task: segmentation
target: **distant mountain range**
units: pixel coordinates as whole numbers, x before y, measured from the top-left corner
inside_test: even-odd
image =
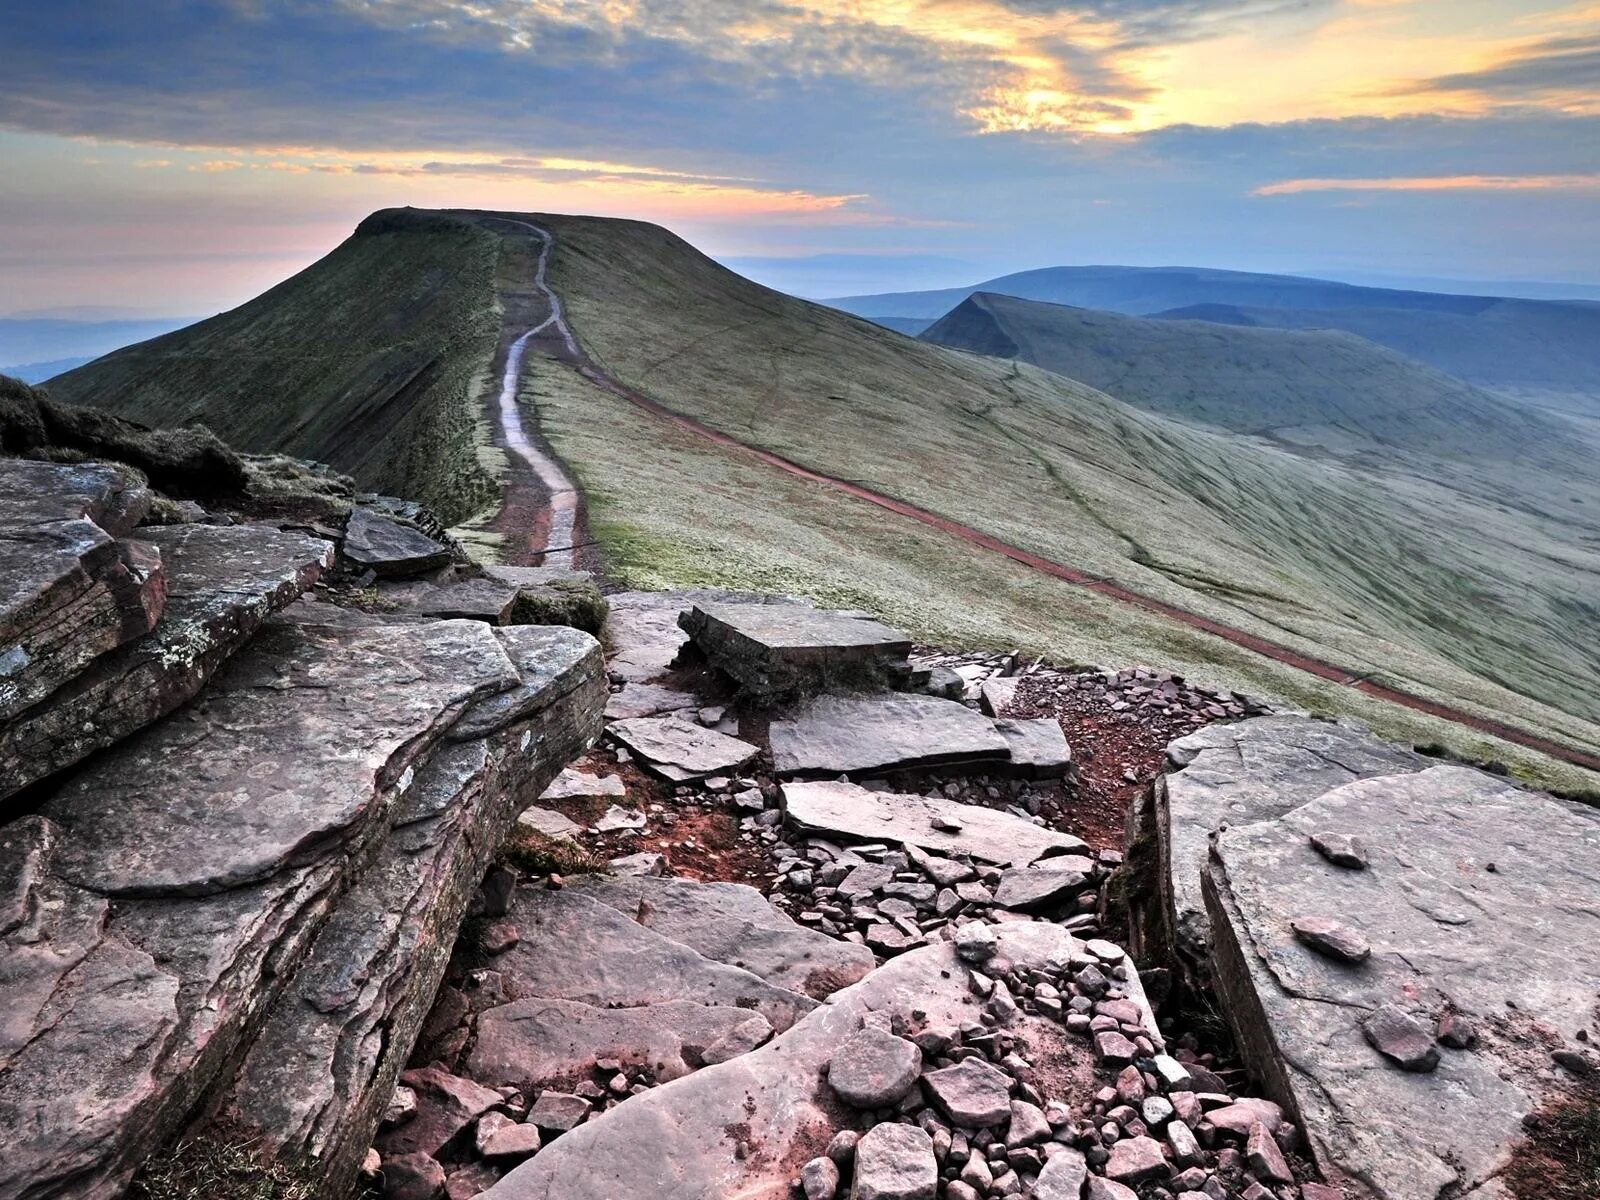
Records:
[[[0,372],[34,384],[115,350],[182,327],[195,319],[191,317],[105,317],[91,308],[80,315],[73,309],[47,315],[43,313],[0,318]]]
[[[1332,329],[1354,333],[1473,384],[1588,416],[1600,416],[1600,302],[1534,300],[1364,287],[1311,278],[1204,269],[1088,266],[1047,268],[1003,276],[971,287],[842,297],[827,303],[908,333],[919,333],[977,291],[1129,314],[1290,329]]]

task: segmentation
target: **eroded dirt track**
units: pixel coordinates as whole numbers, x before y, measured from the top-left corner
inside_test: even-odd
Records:
[[[559,299],[545,280],[545,269],[555,241],[551,233],[529,222],[513,221],[544,239],[537,283],[549,296],[550,316],[524,338],[554,332],[546,341],[550,353],[597,387],[724,448],[753,457],[774,468],[840,492],[931,527],[1057,579],[1162,616],[1307,673],[1365,693],[1512,742],[1600,773],[1600,757],[1524,730],[1364,678],[1362,674],[1052,560],[924,508],[802,465],[765,449],[741,441],[694,418],[678,412],[623,383],[596,364],[579,343],[563,313]]]

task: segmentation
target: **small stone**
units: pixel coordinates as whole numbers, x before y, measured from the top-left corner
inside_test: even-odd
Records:
[[[1048,1121],[1040,1107],[1026,1101],[1014,1100],[1010,1103],[1010,1121],[1005,1140],[1007,1147],[1019,1147],[1049,1140],[1052,1132]]]
[[[1114,1181],[1131,1184],[1168,1176],[1169,1168],[1160,1144],[1147,1135],[1120,1140],[1112,1147],[1106,1167],[1106,1175]]]
[[[1137,1047],[1117,1030],[1102,1030],[1094,1035],[1095,1054],[1104,1066],[1118,1068],[1130,1064],[1137,1055]]]
[[[862,1136],[856,1147],[854,1176],[851,1200],[935,1200],[938,1183],[938,1165],[930,1136],[918,1127],[884,1122],[875,1126]]]
[[[831,1139],[826,1150],[827,1156],[842,1168],[850,1165],[854,1160],[855,1150],[861,1134],[853,1130],[839,1130]]]
[[[702,1065],[709,1066],[725,1062],[758,1048],[772,1036],[773,1030],[766,1018],[759,1014],[752,1014],[752,1016],[726,1032],[701,1053]]]
[[[1393,1005],[1384,1005],[1367,1015],[1361,1022],[1362,1031],[1371,1045],[1403,1070],[1415,1072],[1431,1072],[1437,1068],[1440,1057],[1439,1051],[1427,1029],[1405,1011]]]
[[[923,1083],[938,1108],[956,1125],[975,1128],[999,1124],[1010,1117],[1010,1094],[1013,1082],[1010,1076],[982,1058],[969,1057],[950,1067],[930,1072],[923,1076]]]
[[[1083,1200],[1138,1200],[1138,1196],[1131,1188],[1111,1180],[1092,1175],[1088,1179],[1083,1194]]]
[[[497,956],[503,954],[516,947],[520,942],[520,932],[513,922],[501,920],[490,923],[482,930],[482,948],[488,956]]]
[[[1436,1030],[1436,1038],[1443,1045],[1449,1048],[1461,1050],[1470,1049],[1477,1041],[1476,1031],[1471,1022],[1462,1014],[1448,1010],[1439,1020]]]
[[[519,1161],[536,1153],[541,1148],[541,1136],[537,1127],[532,1124],[520,1124],[508,1123],[500,1128],[486,1141],[480,1139],[481,1153],[485,1158],[500,1161]]]
[[[385,1200],[436,1200],[444,1194],[446,1179],[443,1167],[428,1154],[417,1152],[391,1157],[383,1162],[384,1192]]]
[[[581,1096],[548,1090],[541,1093],[528,1115],[527,1122],[546,1132],[557,1133],[567,1132],[579,1125],[590,1111],[591,1104]]]
[[[1348,869],[1361,870],[1369,865],[1365,846],[1359,838],[1353,835],[1328,832],[1312,834],[1310,840],[1313,847],[1323,858],[1334,865]]]
[[[1207,1118],[1215,1127],[1242,1138],[1247,1137],[1252,1127],[1257,1123],[1265,1125],[1270,1132],[1275,1132],[1283,1122],[1282,1108],[1273,1102],[1257,1098],[1245,1098],[1230,1102],[1227,1097],[1222,1097],[1223,1104],[1208,1113]],[[1205,1104],[1205,1094],[1201,1095],[1201,1103]]]
[[[997,939],[993,925],[980,921],[974,921],[962,926],[957,930],[954,941],[957,956],[967,962],[981,962],[993,957],[997,951]]]
[[[1086,1160],[1080,1151],[1067,1147],[1060,1147],[1052,1153],[1037,1177],[1032,1190],[1032,1200],[1078,1200],[1088,1175]]]
[[[832,1159],[824,1156],[810,1159],[801,1170],[801,1181],[806,1200],[834,1200],[840,1183],[840,1170]]]
[[[1371,947],[1367,939],[1358,932],[1334,920],[1318,916],[1302,916],[1292,920],[1291,925],[1297,940],[1308,947],[1330,958],[1352,964],[1360,964],[1371,956]]]
[[[1247,1138],[1246,1161],[1250,1171],[1257,1179],[1270,1183],[1293,1183],[1293,1176],[1281,1151],[1272,1136],[1263,1124],[1258,1122],[1252,1128]]]
[[[914,1043],[868,1025],[843,1042],[830,1060],[828,1076],[830,1085],[841,1098],[855,1107],[866,1109],[881,1108],[897,1103],[915,1086],[922,1067],[921,1051]]]
[[[1165,1128],[1166,1140],[1171,1149],[1174,1162],[1181,1166],[1194,1166],[1204,1162],[1204,1157],[1195,1135],[1189,1126],[1181,1120],[1169,1121]]]
[[[416,1116],[418,1105],[418,1099],[414,1090],[403,1085],[397,1085],[381,1120],[381,1128],[397,1127]]]

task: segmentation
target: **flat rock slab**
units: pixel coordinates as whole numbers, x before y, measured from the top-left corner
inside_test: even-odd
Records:
[[[749,1021],[765,1019],[741,1008],[677,1000],[635,1007],[607,1008],[568,1000],[529,998],[490,1008],[478,1017],[476,1038],[466,1067],[472,1078],[493,1087],[512,1086],[526,1093],[588,1077],[600,1059],[648,1067],[659,1083],[685,1076],[702,1065],[702,1055]]]
[[[746,970],[770,983],[819,1000],[863,978],[875,965],[874,955],[864,947],[801,926],[773,907],[755,888],[733,883],[702,883],[678,879],[592,876],[571,881],[571,890],[613,908],[663,936],[685,945],[708,958]]]
[[[1088,847],[1081,839],[1034,824],[1014,815],[981,806],[961,804],[944,798],[873,791],[848,782],[791,782],[781,788],[785,821],[800,830],[870,842],[886,841],[947,855],[964,855],[1003,865],[1026,865],[1050,854],[1086,854]]]
[[[165,580],[159,554],[142,542],[118,541],[135,527],[149,507],[150,495],[126,469],[106,464],[64,464],[0,458],[0,719],[7,719],[50,694],[100,655],[149,631],[162,610]]]
[[[1453,765],[1418,772],[1346,783],[1274,819],[1231,827],[1220,834],[1205,888],[1215,933],[1218,985],[1250,1066],[1299,1117],[1323,1170],[1364,1179],[1381,1200],[1434,1200],[1439,1194],[1484,1195],[1521,1135],[1521,1122],[1557,1085],[1549,1038],[1592,1026],[1600,967],[1600,811],[1516,788],[1496,777]],[[1443,1049],[1433,1073],[1404,1072],[1382,1055],[1362,1029],[1383,1006],[1394,1006],[1429,1029],[1451,1007],[1477,1026],[1481,1040],[1474,1050]],[[1371,957],[1357,966],[1333,960],[1297,942],[1291,925],[1305,912],[1332,913],[1371,943]],[[1359,831],[1369,849],[1368,869],[1353,872],[1328,862],[1311,845],[1311,835],[1330,829]]]
[[[993,724],[1006,742],[1010,751],[1009,774],[1024,779],[1051,779],[1065,777],[1072,765],[1071,749],[1059,722],[1052,717],[1030,719],[999,718]]]
[[[351,511],[341,549],[345,557],[360,567],[369,569],[381,577],[403,577],[417,575],[446,566],[452,561],[449,548],[410,526],[387,518],[362,507],[356,507]]]
[[[159,554],[165,574],[166,603],[152,632],[99,657],[83,671],[0,731],[0,798],[72,764],[166,715],[197,694],[223,662],[243,645],[267,617],[302,594],[332,560],[332,545],[308,535],[249,525],[225,527],[196,524],[146,529],[141,536]]]
[[[733,770],[747,762],[760,751],[757,746],[677,717],[643,717],[613,722],[607,732],[635,754],[649,770],[671,781],[682,782]]]
[[[474,619],[498,626],[508,624],[518,596],[518,588],[489,578],[470,578],[438,583],[422,582],[404,582],[381,587],[379,593],[382,600],[395,604],[402,613],[439,619]]]
[[[65,878],[107,896],[201,895],[264,879],[289,864],[319,856],[370,815],[375,798],[471,700],[515,687],[520,677],[488,628],[474,621],[341,629],[275,626],[258,637],[249,654],[236,657],[197,701],[166,719],[137,741],[117,748],[92,771],[74,778],[45,807],[45,815],[74,832],[58,866]]]
[[[740,684],[741,688],[763,698],[854,685],[886,684],[906,676],[912,640],[904,633],[856,615],[815,609],[809,605],[701,603],[681,615],[679,623],[709,660]]]
[[[776,772],[789,775],[874,774],[898,769],[962,763],[1002,763],[1010,760],[1010,746],[991,721],[956,701],[909,693],[818,697],[792,715],[770,722],[770,744]]]
[[[873,1012],[921,1010],[928,1028],[953,1028],[979,1019],[980,1001],[968,990],[966,973],[948,942],[911,951],[883,965],[759,1049],[646,1092],[562,1136],[485,1193],[486,1200],[615,1200],[619,1197],[655,1197],[661,1200],[718,1200],[735,1195],[753,1200],[788,1200],[790,1184],[807,1161],[823,1153],[835,1129],[838,1102],[822,1077],[822,1068]],[[1047,923],[1016,923],[1000,927],[1000,953],[1022,968],[1066,961],[1076,948],[1067,931]],[[1007,1029],[1021,1040],[1020,1052],[1089,1053],[1085,1043],[1064,1041],[1058,1026],[1024,1016]]]
[[[626,682],[622,688],[608,699],[605,716],[612,721],[655,716],[699,708],[700,702],[692,693],[649,683]]]
[[[515,891],[509,916],[522,935],[518,945],[495,960],[521,997],[572,1000],[599,1007],[637,1007],[681,1000],[760,1012],[776,1030],[786,1029],[817,1003],[808,997],[769,983],[749,971],[714,960],[637,922],[634,917],[574,891],[522,887]]]
[[[1136,948],[1142,957],[1163,958],[1175,954],[1182,962],[1204,963],[1208,950],[1209,922],[1200,884],[1213,833],[1224,824],[1237,825],[1278,816],[1338,786],[1360,779],[1424,769],[1433,761],[1378,739],[1358,723],[1291,716],[1264,716],[1230,724],[1213,724],[1169,744],[1168,759],[1179,769],[1158,779],[1137,819],[1136,839],[1150,839],[1159,851],[1153,861],[1168,866],[1146,891],[1148,908],[1135,916],[1143,933]]]

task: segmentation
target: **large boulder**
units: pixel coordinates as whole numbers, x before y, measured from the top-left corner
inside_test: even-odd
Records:
[[[1347,783],[1273,817],[1220,831],[1204,883],[1214,942],[1215,982],[1247,1063],[1304,1130],[1317,1163],[1332,1180],[1358,1180],[1377,1200],[1434,1200],[1441,1195],[1499,1196],[1498,1178],[1521,1138],[1522,1120],[1562,1085],[1550,1052],[1580,1030],[1596,1038],[1595,995],[1600,973],[1600,811],[1516,788],[1496,777],[1453,765]],[[1333,917],[1371,944],[1370,958],[1354,964],[1297,941],[1294,924],[1306,917]],[[1353,833],[1365,844],[1365,868],[1337,865],[1312,843]],[[1447,1014],[1457,1028],[1476,1027],[1479,1042],[1470,1050],[1429,1046],[1437,1024]]]
[[[610,1200],[649,1196],[664,1200],[715,1200],[734,1195],[754,1200],[788,1200],[790,1183],[808,1161],[823,1154],[840,1120],[839,1102],[825,1081],[824,1069],[842,1045],[868,1021],[889,1012],[917,1015],[910,1028],[954,1029],[979,1020],[982,1002],[969,990],[967,975],[948,942],[900,955],[816,1009],[761,1048],[651,1090],[563,1135],[484,1194],[487,1200]],[[1021,969],[1068,961],[1077,946],[1072,936],[1056,925],[1030,923],[1003,925],[999,932],[1000,953]],[[1024,1056],[1084,1054],[1080,1069],[1088,1070],[1087,1045],[1065,1041],[1055,1023],[1022,1015],[1009,1028]],[[918,1175],[917,1187],[931,1186],[934,1180]]]
[[[330,1162],[343,1171],[353,1148],[365,1151],[370,1099],[341,1088],[383,1087],[410,1048],[403,1044],[442,943],[448,943],[473,859],[459,860],[475,822],[508,823],[519,790],[535,796],[563,762],[541,760],[594,736],[603,699],[595,645],[584,634],[593,677],[547,715],[488,744],[440,761],[446,731],[476,702],[520,685],[519,668],[489,628],[475,621],[302,627],[279,618],[224,667],[198,699],[95,759],[31,816],[1,828],[0,973],[9,1000],[0,1043],[0,1125],[9,1135],[0,1163],[0,1198],[115,1197],[139,1163],[169,1143],[228,1083],[226,1076],[286,1004],[306,1003],[293,1036],[333,1057],[279,1055],[286,1072],[270,1083],[289,1116],[259,1122],[269,1139],[285,1126],[326,1140]]]
[[[157,554],[165,572],[165,604],[152,631],[105,654],[0,729],[0,799],[109,745],[170,712],[197,694],[214,672],[249,639],[265,619],[305,591],[331,559],[332,545],[310,535],[251,525],[223,527],[199,524],[141,529],[139,539]]]
[[[1006,764],[1011,760],[1010,744],[992,721],[956,701],[915,693],[822,695],[791,714],[770,723],[770,742],[774,768],[779,774],[805,776],[872,775],[902,769],[971,763]]]
[[[1378,739],[1357,722],[1337,722],[1304,716],[1264,716],[1230,724],[1213,724],[1170,743],[1167,757],[1175,769],[1159,778],[1136,804],[1129,830],[1129,867],[1133,874],[1131,949],[1141,961],[1171,963],[1192,980],[1203,981],[1209,950],[1209,921],[1200,885],[1212,836],[1220,828],[1279,816],[1331,789],[1361,778],[1422,770],[1431,760]]]

